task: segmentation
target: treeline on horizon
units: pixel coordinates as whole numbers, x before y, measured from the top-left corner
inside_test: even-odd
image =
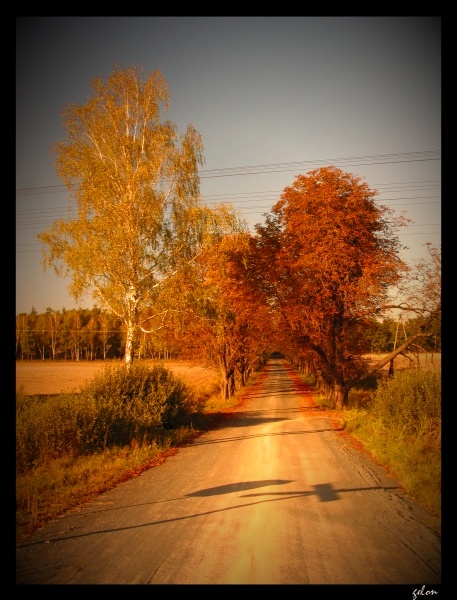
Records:
[[[122,321],[108,311],[95,307],[91,309],[70,309],[54,310],[49,308],[43,313],[39,313],[32,307],[30,314],[22,313],[16,314],[16,360],[54,360],[87,361],[123,359],[125,354],[125,331]],[[148,333],[142,332],[137,336],[134,346],[135,359],[166,359],[199,360],[212,362],[208,350],[207,338],[203,335],[200,340],[194,331],[185,333],[171,322],[167,327]],[[411,335],[420,326],[420,317],[403,321],[389,318],[380,321],[373,319],[367,321],[364,328],[360,330],[354,349],[357,354],[374,354],[391,352]],[[434,336],[422,339],[420,344],[408,350],[412,352],[422,352],[435,353],[441,351],[441,334],[438,330]],[[277,351],[287,353],[279,344],[265,349],[266,354]]]

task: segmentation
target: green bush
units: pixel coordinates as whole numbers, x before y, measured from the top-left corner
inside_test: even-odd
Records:
[[[441,429],[441,371],[429,370],[412,370],[398,371],[394,377],[381,382],[371,402],[371,411],[374,417],[378,419],[388,428],[392,427],[396,429],[401,428],[405,434],[415,436],[420,435],[431,430],[436,431]]]
[[[123,367],[108,367],[81,390],[80,394],[68,394],[55,397],[26,397],[21,390],[16,394],[16,470],[19,475],[55,459],[67,456],[80,456],[102,451],[109,447],[130,445],[134,439],[139,444],[151,444],[160,432],[189,425],[193,415],[201,410],[194,396],[193,390],[161,365],[155,365],[152,369],[138,362],[127,369]]]
[[[18,473],[23,473],[37,466],[63,456],[80,455],[89,441],[91,427],[87,423],[94,423],[96,416],[95,407],[75,394],[44,397],[34,396],[27,397],[20,391],[16,396],[16,469]]]
[[[193,391],[170,371],[160,364],[150,368],[140,363],[135,363],[128,369],[124,368],[108,367],[82,390],[82,394],[95,402],[98,416],[95,426],[98,430],[98,439],[103,438],[106,445],[121,445],[130,443],[131,439],[145,439],[158,429],[169,429],[187,424],[190,420],[190,416],[196,408]]]
[[[426,504],[439,514],[441,509],[441,372],[437,370],[409,370],[397,371],[393,378],[382,381],[370,400],[364,403],[353,403],[344,414],[346,431],[356,437],[375,458],[388,467],[401,481],[404,488],[411,494]]]

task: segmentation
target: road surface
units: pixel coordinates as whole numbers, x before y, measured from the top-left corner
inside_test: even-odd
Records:
[[[216,429],[206,433],[156,467],[121,485],[43,528],[16,548],[16,584],[406,584],[432,592],[441,581],[441,534],[428,513],[403,493],[398,482],[364,453],[356,449],[315,404],[310,393],[282,359],[272,359],[240,409]]]

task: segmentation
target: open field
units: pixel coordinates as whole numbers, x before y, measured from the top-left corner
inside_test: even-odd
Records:
[[[102,372],[106,366],[122,366],[121,361],[16,361],[16,391],[22,387],[26,395],[48,395],[73,392],[77,392],[97,374]],[[217,384],[218,376],[214,369],[184,361],[165,360],[159,362],[191,386],[207,388]],[[160,361],[141,361],[147,364],[156,364]]]
[[[420,365],[421,369],[441,369],[441,353],[422,353],[419,355],[411,353],[404,355],[398,355],[395,359],[394,366],[396,370],[402,370],[410,368],[416,368]],[[387,356],[386,354],[371,354],[364,357],[371,360],[373,364]],[[383,372],[388,373],[389,369],[389,363],[383,367]]]
[[[123,362],[117,361],[51,361],[16,361],[16,387],[18,391],[22,385],[25,395],[48,395],[72,392],[77,392],[98,373],[102,372],[106,366],[121,366]],[[209,388],[218,384],[218,376],[215,370],[209,367],[184,361],[165,360],[159,362],[193,387]],[[420,354],[420,361],[421,368],[441,368],[441,354],[436,354]],[[410,359],[399,355],[395,360],[395,368],[398,370],[417,367],[417,355],[410,355]],[[379,360],[383,355],[369,355],[373,361]],[[155,361],[143,361],[152,365]],[[383,370],[388,371],[389,365],[386,365]]]

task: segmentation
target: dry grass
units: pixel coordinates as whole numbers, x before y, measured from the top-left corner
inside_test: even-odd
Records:
[[[122,365],[120,361],[49,361],[16,361],[16,389],[18,390],[22,387],[25,395],[49,395],[81,391],[82,387],[107,366]],[[187,361],[178,361],[170,360],[156,361],[148,360],[143,363],[153,365],[159,362],[192,387],[205,390],[205,393],[214,392],[219,382],[218,374],[213,368]]]

